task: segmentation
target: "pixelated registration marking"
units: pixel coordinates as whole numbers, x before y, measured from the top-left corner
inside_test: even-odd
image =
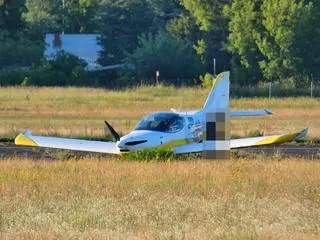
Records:
[[[230,159],[230,141],[229,118],[229,111],[221,111],[214,113],[205,113],[206,129],[206,134],[205,139],[203,142],[203,148],[202,157],[206,159]]]

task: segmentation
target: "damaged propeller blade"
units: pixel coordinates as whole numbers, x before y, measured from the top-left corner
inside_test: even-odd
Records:
[[[112,135],[115,139],[117,141],[121,140],[120,139],[120,136],[119,135],[110,124],[106,121],[105,122],[105,128],[109,128],[108,129]]]

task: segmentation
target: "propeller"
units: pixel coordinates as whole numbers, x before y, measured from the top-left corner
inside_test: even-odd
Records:
[[[119,135],[110,124],[106,121],[105,122],[105,129],[107,128],[110,132],[113,137],[114,137],[116,141],[119,141],[120,140],[120,136]]]

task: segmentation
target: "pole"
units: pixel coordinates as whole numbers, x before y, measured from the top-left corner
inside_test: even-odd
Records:
[[[216,58],[213,58],[213,66],[214,70],[213,68],[214,72],[214,77],[216,77]]]
[[[62,31],[62,35],[64,35],[64,31],[65,19],[64,20],[65,16],[65,11],[64,13],[65,5],[65,0],[62,0],[62,4],[63,12],[62,21],[63,27]]]
[[[271,99],[272,95],[272,84],[273,83],[269,82],[269,99]]]
[[[158,86],[159,82],[160,72],[158,71],[156,71],[156,83]]]
[[[310,88],[311,92],[311,98],[313,98],[313,74],[311,74],[311,84]]]

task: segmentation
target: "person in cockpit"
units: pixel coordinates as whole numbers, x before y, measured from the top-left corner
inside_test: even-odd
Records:
[[[157,131],[170,133],[175,132],[182,130],[184,125],[184,121],[183,118],[178,115],[174,113],[155,113],[145,117],[137,126],[134,130],[144,130]]]

